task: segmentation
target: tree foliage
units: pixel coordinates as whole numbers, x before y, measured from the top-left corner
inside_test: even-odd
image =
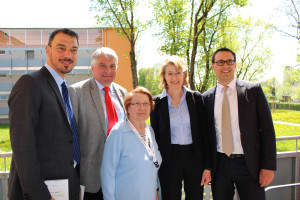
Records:
[[[271,29],[269,24],[265,24],[259,20],[255,22],[252,18],[244,19],[240,17],[236,17],[229,20],[226,25],[225,32],[222,43],[225,46],[227,46],[235,51],[237,55],[237,62],[236,77],[240,79],[252,81],[258,80],[265,71],[270,68],[271,52],[267,45],[265,44],[266,38],[270,38]]]
[[[289,24],[288,23],[286,27],[281,28],[274,26],[275,29],[280,32],[290,37],[296,38],[299,43],[300,41],[300,1],[298,0],[285,0],[283,3],[284,6],[281,6],[280,9],[279,8],[281,14],[283,14],[283,16],[288,18]]]
[[[213,83],[215,79],[211,78],[210,57],[218,42],[219,41],[217,37],[230,12],[231,7],[237,7],[246,5],[248,1],[246,0],[203,0],[199,1],[189,0],[163,0],[165,1],[154,0],[153,4],[155,11],[159,11],[155,15],[156,26],[158,24],[158,34],[160,38],[164,43],[160,49],[162,53],[171,54],[175,54],[184,57],[189,67],[189,84],[191,89],[196,89],[203,92],[208,86]],[[170,16],[170,13],[177,14],[174,16]]]
[[[164,44],[160,47],[160,51],[169,55],[176,55],[181,56],[185,54],[185,49],[187,41],[187,31],[186,20],[188,12],[188,0],[155,0],[152,5],[155,11],[154,12],[155,20],[159,28],[159,29],[155,35],[157,37],[164,41]]]
[[[159,65],[157,65],[152,67],[146,68],[141,68],[138,73],[139,73],[139,85],[145,87],[150,91],[153,96],[157,95],[161,93],[163,89],[159,87],[160,83],[159,69]]]
[[[113,28],[118,28],[126,37],[130,43],[130,54],[131,68],[133,81],[133,85],[134,89],[138,84],[137,71],[137,65],[135,49],[135,45],[140,33],[145,27],[145,23],[143,23],[137,15],[139,5],[143,1],[135,0],[92,0],[92,9],[93,9],[100,14],[96,17],[99,24],[103,24],[106,26]]]

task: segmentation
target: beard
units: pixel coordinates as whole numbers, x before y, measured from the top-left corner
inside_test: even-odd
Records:
[[[63,75],[70,73],[75,66],[76,63],[71,59],[54,59],[51,55],[50,59],[51,65],[53,66],[51,66],[54,70],[60,74],[65,74]],[[68,62],[68,64],[64,65],[64,62]]]

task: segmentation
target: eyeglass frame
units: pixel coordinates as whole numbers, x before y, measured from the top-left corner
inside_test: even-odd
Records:
[[[227,59],[229,60],[224,61],[226,60],[220,60],[213,63],[215,64],[216,62],[217,66],[224,66],[226,62],[227,65],[234,65],[236,61],[237,60]],[[234,62],[231,64],[227,62],[229,62]],[[224,64],[221,64],[222,63]]]
[[[139,107],[137,108],[141,107],[141,105],[145,106],[146,107],[150,106],[149,107],[151,106],[150,103],[146,102],[143,103],[137,102],[133,103],[128,103],[131,105],[135,107]]]

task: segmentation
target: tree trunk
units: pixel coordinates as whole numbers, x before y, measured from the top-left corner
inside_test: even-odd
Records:
[[[135,55],[134,43],[131,41],[130,40],[131,45],[130,56],[131,67],[132,77],[133,88],[136,88],[138,85],[137,68],[137,64],[136,60]]]

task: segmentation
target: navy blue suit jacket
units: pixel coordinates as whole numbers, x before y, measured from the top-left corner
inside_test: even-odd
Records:
[[[239,124],[241,135],[241,141],[247,166],[251,174],[255,179],[259,179],[259,173],[260,169],[276,170],[276,144],[275,133],[271,114],[267,100],[259,83],[243,81],[237,79],[236,85],[238,100],[238,106]],[[217,160],[216,157],[217,152],[216,149],[216,133],[215,126],[214,109],[216,85],[203,94],[204,101],[208,117],[209,127],[209,131],[211,135],[212,151],[213,175],[215,169]]]

